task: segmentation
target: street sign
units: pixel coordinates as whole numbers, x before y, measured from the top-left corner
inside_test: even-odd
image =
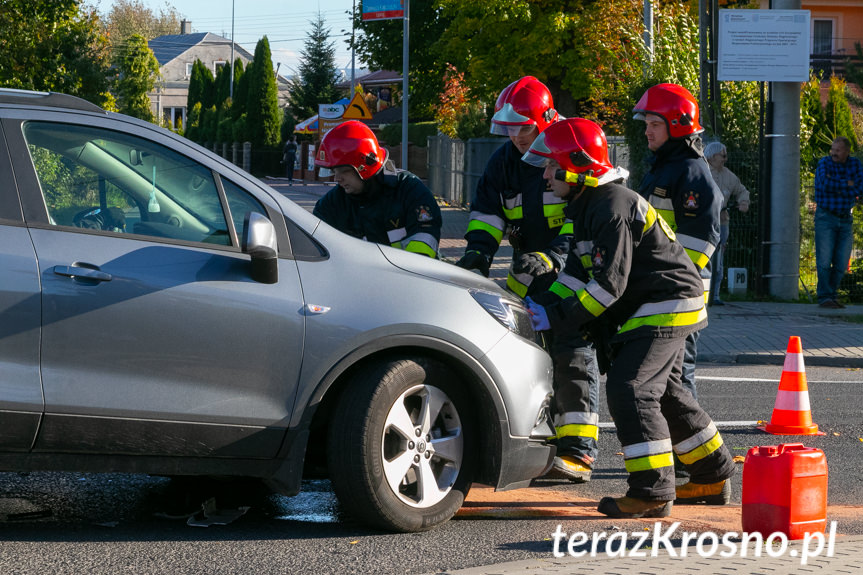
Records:
[[[361,94],[356,93],[350,103],[346,107],[342,118],[348,120],[348,119],[359,120],[367,120],[371,119],[372,115]]]
[[[363,0],[362,5],[363,13],[362,17],[363,21],[390,19],[399,19],[404,17],[404,4],[403,0]]]
[[[719,30],[717,79],[721,81],[805,82],[809,79],[810,31],[810,12],[806,10],[760,10],[719,10]]]
[[[318,114],[320,119],[340,119],[345,112],[345,108],[343,104],[319,104],[319,112]]]

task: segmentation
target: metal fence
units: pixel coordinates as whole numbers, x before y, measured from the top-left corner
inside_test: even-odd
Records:
[[[721,292],[728,288],[728,270],[732,268],[747,268],[749,293],[758,292],[757,285],[760,275],[759,251],[762,233],[759,226],[760,208],[758,182],[759,164],[758,159],[729,149],[727,167],[738,176],[751,195],[750,210],[745,213],[740,212],[732,205],[730,211],[729,238],[725,253],[724,268],[725,275],[723,279]],[[810,179],[801,181],[800,210],[800,240],[799,255],[800,299],[815,302],[815,291],[817,282],[814,234],[814,182]],[[854,236],[849,267],[840,287],[840,295],[850,302],[863,303],[863,210],[857,207],[854,211],[853,224]]]

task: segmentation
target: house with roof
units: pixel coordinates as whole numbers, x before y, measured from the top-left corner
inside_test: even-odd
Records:
[[[191,21],[182,20],[180,34],[160,36],[149,41],[149,45],[159,64],[161,77],[161,81],[149,95],[153,112],[156,116],[164,119],[164,123],[171,127],[177,127],[180,121],[186,126],[188,91],[192,69],[195,60],[201,60],[215,76],[219,68],[230,63],[232,56],[232,40],[207,32],[192,32]],[[238,44],[233,44],[233,59],[240,58],[246,67],[253,59],[253,55]],[[283,77],[277,75],[278,92],[281,106],[288,92],[288,81]]]

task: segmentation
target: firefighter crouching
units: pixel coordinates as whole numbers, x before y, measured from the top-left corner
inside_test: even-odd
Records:
[[[523,160],[544,167],[544,176],[559,197],[569,202],[564,213],[573,223],[573,242],[564,267],[549,291],[532,297],[528,302],[534,327],[557,335],[583,331],[609,334],[610,363],[606,382],[607,401],[623,448],[629,488],[625,497],[603,497],[597,510],[618,518],[665,517],[671,512],[672,502],[723,504],[729,502],[733,460],[713,422],[680,382],[685,336],[707,325],[703,285],[699,273],[668,225],[644,198],[620,184],[626,174],[609,163],[605,134],[594,122],[574,117],[549,127],[534,142]],[[676,452],[692,471],[689,483],[675,488],[672,452]]]
[[[372,131],[363,122],[349,121],[336,126],[324,136],[315,159],[315,165],[332,171],[336,186],[319,199],[312,213],[340,231],[361,239],[437,258],[442,220],[440,210],[432,193],[415,175],[404,171],[397,174],[384,174],[384,167],[388,154],[379,144]]]
[[[521,161],[522,156],[541,132],[559,120],[550,90],[533,76],[526,76],[508,85],[497,99],[490,132],[510,137],[491,157],[478,184],[471,207],[470,220],[465,236],[467,243],[465,254],[457,263],[460,267],[478,270],[488,278],[490,264],[506,232],[514,252],[507,280],[507,288],[523,298],[533,293],[547,290],[564,264],[571,234],[571,223],[566,223],[563,213],[565,201],[554,195],[542,176],[542,169]],[[597,453],[599,376],[595,351],[577,332],[554,338],[546,344],[554,360],[554,419],[556,435],[551,441],[557,446],[557,456],[553,461],[552,475],[576,482],[589,481]]]

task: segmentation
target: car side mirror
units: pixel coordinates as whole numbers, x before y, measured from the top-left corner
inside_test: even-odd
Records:
[[[278,251],[275,227],[268,218],[257,212],[249,212],[245,215],[242,236],[242,252],[251,255],[251,277],[255,282],[270,284],[278,283]]]

